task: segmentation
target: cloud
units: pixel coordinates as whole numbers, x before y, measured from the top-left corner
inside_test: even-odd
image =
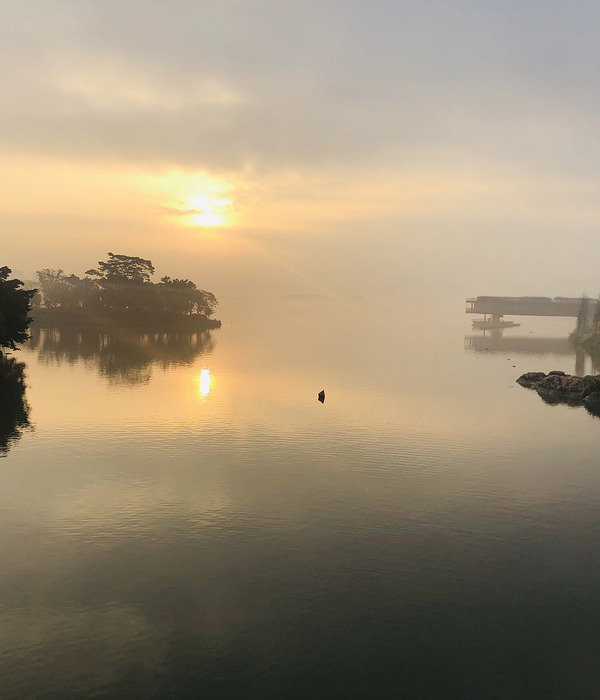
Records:
[[[594,2],[431,0],[285,0],[102,0],[23,0],[5,5],[0,42],[0,146],[4,155],[2,225],[12,233],[3,250],[13,267],[87,269],[89,261],[122,244],[146,257],[166,258],[172,274],[194,278],[194,266],[203,265],[221,287],[242,291],[289,284],[289,266],[350,291],[367,278],[374,287],[416,289],[441,279],[444,289],[477,277],[515,291],[522,270],[510,261],[515,250],[546,272],[557,265],[555,251],[579,240],[579,263],[570,258],[574,279],[595,279],[594,255],[597,223],[600,148],[595,117],[600,106],[596,77],[600,48],[595,35],[600,9]],[[220,237],[182,225],[194,207],[185,198],[202,193],[215,182],[232,202],[227,231]]]
[[[508,162],[525,167],[594,171],[600,153],[594,138],[598,96],[593,88],[600,49],[590,28],[599,19],[600,9],[587,2],[575,2],[566,9],[559,3],[430,2],[278,2],[274,0],[168,3],[161,0],[74,3],[56,0],[41,4],[28,0],[8,6],[4,32],[6,56],[1,71],[4,83],[12,86],[0,98],[0,143],[4,150],[83,159],[116,159],[150,167],[177,167],[214,170],[317,168],[446,159]]]

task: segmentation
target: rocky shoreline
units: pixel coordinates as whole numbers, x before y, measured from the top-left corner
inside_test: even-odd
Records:
[[[518,384],[524,387],[534,389],[545,403],[552,404],[566,404],[572,406],[584,406],[588,412],[595,416],[600,416],[600,376],[588,376],[581,377],[567,374],[561,371],[553,371],[547,374],[540,372],[529,372],[524,374],[516,380]]]

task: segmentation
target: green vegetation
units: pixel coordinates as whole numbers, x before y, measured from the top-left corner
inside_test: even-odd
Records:
[[[28,328],[32,320],[29,315],[31,308],[31,300],[37,291],[22,289],[24,283],[17,279],[10,280],[11,269],[5,266],[0,268],[0,357],[2,353],[2,348],[17,349],[17,344],[24,342],[28,339]]]
[[[52,316],[61,315],[65,318],[76,319],[106,318],[141,321],[193,321],[207,327],[219,326],[220,322],[209,320],[218,303],[213,293],[198,288],[195,283],[187,279],[162,277],[159,283],[151,282],[155,269],[151,261],[137,257],[108,253],[108,260],[98,262],[98,268],[88,270],[82,279],[74,274],[66,275],[63,270],[44,269],[36,272],[39,295],[32,301],[39,310],[36,314],[36,318],[52,312]]]

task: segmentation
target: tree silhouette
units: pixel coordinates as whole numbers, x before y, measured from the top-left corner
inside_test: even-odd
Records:
[[[90,269],[85,274],[96,280],[100,288],[100,301],[102,305],[111,310],[141,313],[156,313],[160,306],[155,286],[151,283],[150,278],[155,271],[151,261],[134,256],[118,255],[109,252],[108,260],[99,262],[98,269]]]
[[[149,282],[151,277],[155,271],[151,261],[139,257],[123,255],[116,255],[109,251],[107,261],[99,261],[97,270],[93,269],[87,271],[86,274],[97,277],[100,279],[108,279],[114,282],[119,282],[123,283],[130,282],[141,284]]]
[[[83,308],[93,308],[98,305],[99,297],[99,286],[95,280],[87,278],[81,278],[74,274],[66,275],[62,269],[55,270],[47,268],[36,272],[38,283],[38,290],[41,296],[41,304],[45,308],[78,309]]]
[[[163,308],[166,312],[177,315],[182,314],[200,313],[208,317],[213,313],[218,302],[213,294],[197,288],[196,284],[187,279],[173,279],[166,276],[161,279],[161,283],[158,287],[162,302]]]
[[[44,307],[49,308],[55,308],[61,305],[67,290],[66,278],[62,269],[52,269],[46,268],[36,272],[39,289]]]
[[[13,350],[17,350],[17,344],[24,342],[28,339],[28,328],[32,320],[29,316],[31,308],[30,301],[37,291],[22,289],[24,283],[17,279],[9,280],[11,269],[5,266],[0,268],[0,356],[4,346]]]
[[[37,272],[42,308],[73,312],[72,318],[88,316],[110,317],[123,320],[170,322],[179,321],[184,317],[211,317],[218,303],[214,294],[198,288],[195,283],[187,279],[172,278],[168,276],[162,277],[160,283],[153,283],[151,279],[155,269],[151,261],[140,257],[110,253],[107,260],[99,261],[97,268],[87,270],[83,279],[73,274],[67,275],[60,269],[55,270],[46,268]],[[202,325],[202,318],[190,318],[186,320]],[[217,320],[203,325],[214,327],[221,325]]]

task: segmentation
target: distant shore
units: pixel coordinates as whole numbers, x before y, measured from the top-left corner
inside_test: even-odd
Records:
[[[33,323],[45,326],[49,325],[110,326],[128,326],[142,329],[163,330],[175,330],[182,329],[195,331],[200,330],[216,329],[221,327],[221,320],[211,319],[202,314],[194,314],[174,317],[160,316],[153,316],[141,314],[121,313],[108,314],[104,313],[90,313],[86,311],[42,308],[33,308],[30,315],[33,319]]]

